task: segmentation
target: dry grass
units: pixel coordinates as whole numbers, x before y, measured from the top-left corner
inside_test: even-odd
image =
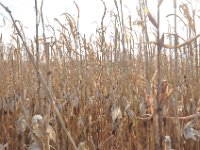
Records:
[[[167,149],[171,147],[175,149],[200,149],[200,145],[195,136],[199,136],[198,125],[200,90],[199,75],[200,56],[199,49],[200,40],[195,28],[194,16],[189,13],[189,4],[181,5],[180,7],[188,24],[188,39],[182,43],[177,42],[180,38],[176,32],[165,33],[155,42],[149,41],[147,19],[149,19],[153,26],[158,31],[155,36],[159,35],[159,16],[157,21],[149,11],[145,12],[147,6],[141,0],[138,14],[141,21],[142,33],[138,32],[135,36],[134,27],[129,17],[129,27],[125,26],[126,22],[123,15],[122,2],[115,1],[117,12],[114,16],[113,28],[114,32],[114,41],[107,42],[106,28],[104,24],[104,18],[106,14],[106,5],[100,28],[97,28],[97,35],[88,40],[78,32],[79,16],[75,18],[65,12],[68,26],[64,26],[58,19],[54,19],[60,26],[61,30],[54,29],[49,25],[47,26],[60,35],[47,38],[43,29],[43,38],[36,38],[36,42],[26,42],[18,24],[14,24],[17,34],[13,36],[13,42],[11,46],[7,46],[0,40],[0,67],[1,71],[0,96],[0,144],[0,149],[17,149],[24,150],[35,146],[39,149],[56,149],[60,150],[69,149],[88,149],[92,150],[99,149],[142,149]],[[177,39],[175,47],[173,42],[175,35]],[[41,47],[40,52],[36,53],[37,46]],[[187,130],[195,128],[195,133]]]

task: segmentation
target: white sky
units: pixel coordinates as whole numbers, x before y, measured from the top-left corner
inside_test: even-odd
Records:
[[[46,24],[47,22],[46,17],[49,20],[51,25],[54,26],[55,22],[54,23],[54,18],[58,18],[64,24],[64,18],[60,15],[65,12],[69,13],[76,18],[77,13],[76,8],[72,1],[74,1],[78,4],[80,11],[80,33],[84,33],[88,36],[95,32],[96,26],[100,24],[101,18],[103,14],[103,3],[99,0],[44,0],[44,5],[43,10]],[[26,28],[25,29],[25,33],[27,37],[33,39],[35,32],[35,11],[34,7],[35,3],[35,0],[0,0],[4,5],[8,6],[12,13],[15,19],[20,20]],[[166,15],[172,13],[173,13],[173,0],[164,0],[160,8],[161,12],[161,32],[167,32],[168,28],[167,27],[167,22]],[[130,13],[134,22],[138,17],[136,12],[136,8],[138,0],[123,0],[123,2],[126,7],[124,7],[124,12],[125,20]],[[2,33],[4,39],[8,39],[10,37],[12,29],[11,28],[11,24],[6,19],[6,26],[3,26],[3,20],[0,15],[0,33]],[[147,0],[150,11],[156,16],[156,12],[157,0]],[[103,0],[106,2],[107,10],[108,11],[115,9],[114,0]],[[4,10],[0,6],[0,13],[6,16],[10,19]],[[109,11],[106,15],[105,24],[108,24],[110,16],[109,17]],[[180,23],[178,27],[180,33],[182,29]],[[177,0],[178,3],[182,2],[187,0]],[[170,22],[173,27],[173,18]],[[194,2],[198,0],[189,0]],[[41,0],[38,0],[39,5]],[[40,29],[40,34],[42,33]]]

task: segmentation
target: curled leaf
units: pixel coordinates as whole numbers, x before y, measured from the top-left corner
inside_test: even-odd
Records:
[[[42,121],[43,117],[42,116],[37,114],[38,115],[34,115],[32,118],[32,122],[33,126],[35,124],[37,124]]]
[[[46,121],[48,121],[46,117],[43,118],[41,115],[34,115],[32,119],[33,130],[37,137],[38,137],[42,138],[45,134],[45,127]],[[52,126],[48,124],[47,125],[46,132],[48,135],[49,139],[54,141],[55,143],[56,141],[56,134]]]
[[[196,136],[200,137],[200,131],[194,129],[193,127],[197,125],[197,121],[198,120],[194,119],[193,120],[188,122],[184,127],[183,132],[183,136],[184,134],[185,139],[191,139],[195,141],[196,141]]]
[[[87,100],[89,107],[93,107],[92,106],[94,102],[94,96],[90,96],[92,97],[88,97],[88,102]]]
[[[78,96],[74,96],[71,100],[71,104],[73,108],[78,108],[79,102],[79,97]]]
[[[189,114],[190,112],[191,114],[196,112],[197,107],[196,102],[192,99],[190,99],[186,107],[186,108]]]
[[[160,7],[163,1],[164,0],[159,0],[158,5],[158,7]]]
[[[135,120],[135,114],[130,108],[130,104],[126,106],[125,110],[128,115],[130,119]]]
[[[139,106],[139,111],[141,116],[147,115],[146,114],[146,112],[147,108],[145,103],[143,99],[143,102],[142,100]]]
[[[135,126],[136,118],[134,111],[130,109],[130,105],[129,105],[127,106],[126,106],[125,110],[131,120],[132,120],[133,126]]]
[[[158,29],[158,24],[156,20],[151,13],[147,7],[146,8],[146,12],[148,17],[150,21],[153,25],[155,27]]]
[[[85,127],[84,126],[84,122],[82,117],[80,116],[79,116],[77,125],[78,127],[79,128]]]
[[[4,150],[8,149],[8,143],[4,144],[5,145],[1,144],[0,145],[0,150]]]
[[[6,102],[6,110],[11,111],[9,112],[14,112],[14,110],[17,105],[17,104],[13,98],[9,97],[5,102]]]
[[[170,136],[165,136],[165,150],[171,150],[171,140]]]
[[[191,139],[195,141],[196,141],[196,136],[200,137],[200,131],[196,130],[192,128],[185,128],[183,132],[185,139]]]
[[[114,105],[113,103],[112,110],[112,119],[113,123],[116,119],[120,119],[122,117],[122,113],[120,108],[121,107],[117,106],[116,102]]]
[[[17,133],[20,134],[24,133],[27,127],[27,125],[26,120],[24,116],[20,116],[16,122],[16,125]]]
[[[87,150],[85,143],[86,142],[80,142],[78,146],[78,150]]]
[[[47,129],[47,133],[49,137],[49,139],[55,142],[56,142],[56,135],[55,131],[51,125],[48,125]]]
[[[182,112],[184,108],[184,106],[183,101],[177,101],[177,104],[178,112]]]
[[[42,150],[42,149],[36,141],[33,142],[35,143],[32,143],[28,149],[29,150]]]
[[[161,38],[159,40],[158,44],[159,52],[164,46],[164,34],[162,34]]]

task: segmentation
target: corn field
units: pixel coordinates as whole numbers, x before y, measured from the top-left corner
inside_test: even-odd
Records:
[[[42,36],[39,36],[39,24],[36,19],[36,31],[34,40],[28,40],[25,36],[21,22],[14,19],[10,9],[0,2],[0,6],[5,14],[9,15],[13,25],[12,43],[8,45],[3,39],[4,35],[0,37],[0,131],[0,150],[69,150],[73,149],[80,150],[169,150],[173,149],[182,150],[200,149],[200,144],[199,140],[200,134],[198,118],[200,114],[200,35],[197,31],[199,19],[198,10],[192,9],[192,4],[187,1],[179,4],[174,0],[174,13],[167,16],[173,18],[173,24],[169,25],[167,33],[161,33],[160,28],[160,17],[162,0],[158,0],[157,6],[157,14],[153,14],[148,8],[147,0],[138,1],[137,14],[138,20],[134,21],[130,16],[123,16],[122,0],[114,0],[116,12],[112,12],[112,27],[113,35],[112,39],[108,40],[109,35],[104,20],[107,14],[106,3],[102,0],[104,11],[100,23],[96,29],[96,33],[89,38],[79,32],[79,15],[76,19],[68,12],[64,13],[65,22],[55,19],[60,29],[55,29],[51,24],[46,25],[43,17],[42,8],[37,8],[37,0],[35,0],[35,6],[36,18],[41,17]],[[177,31],[181,23],[186,31],[184,39]],[[52,36],[46,36],[47,29],[52,31]],[[76,8],[79,14],[79,6],[75,3]],[[154,30],[149,30],[150,26]],[[153,35],[152,39],[149,34]]]

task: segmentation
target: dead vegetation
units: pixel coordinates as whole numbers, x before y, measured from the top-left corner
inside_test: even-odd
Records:
[[[43,36],[40,38],[36,29],[36,37],[34,42],[27,42],[19,22],[15,22],[9,9],[0,3],[1,7],[10,15],[16,34],[12,36],[14,42],[6,47],[1,35],[0,48],[0,76],[1,80],[0,87],[0,144],[0,149],[18,149],[22,150],[29,149],[61,150],[68,149],[90,150],[101,149],[135,149],[139,150],[148,149],[152,150],[157,149],[200,149],[198,138],[200,136],[198,118],[200,114],[199,109],[200,92],[199,74],[200,56],[199,47],[200,41],[199,36],[196,32],[195,15],[190,13],[191,4],[187,2],[178,6],[182,16],[176,15],[178,9],[174,6],[174,19],[175,29],[169,28],[169,33],[159,33],[159,8],[163,2],[158,3],[158,15],[156,20],[148,9],[146,1],[139,1],[138,14],[139,21],[132,23],[130,16],[128,21],[129,27],[125,26],[126,22],[122,7],[122,1],[115,0],[116,13],[114,13],[113,29],[114,33],[113,41],[107,41],[107,29],[103,22],[106,14],[106,5],[102,0],[105,9],[100,26],[97,30],[96,35],[88,39],[78,31],[79,17],[75,18],[65,12],[66,22],[54,21],[60,25],[60,30],[54,29],[51,25],[45,26],[42,13],[42,6],[38,14],[36,6],[36,16],[40,15],[43,27]],[[183,41],[177,32],[176,17],[184,20],[188,31],[187,40]],[[155,30],[156,41],[150,41],[148,27],[152,25]],[[46,37],[45,28],[50,28],[53,33],[58,32],[59,36]],[[135,34],[134,26],[138,26],[141,31]],[[79,7],[75,4],[77,8],[79,15]],[[38,21],[35,28],[38,28]]]

